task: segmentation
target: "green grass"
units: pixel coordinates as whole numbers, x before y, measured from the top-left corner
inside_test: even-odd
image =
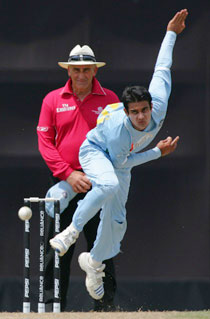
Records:
[[[181,312],[175,311],[167,311],[163,312],[139,312],[139,319],[208,319],[206,318],[210,319],[210,311],[185,311]]]
[[[210,311],[188,311],[184,312],[169,312],[165,313],[166,315],[167,316],[162,318],[164,319],[169,319],[167,318],[176,319],[208,319],[206,318],[210,319]]]
[[[87,312],[68,312],[56,314],[57,313],[44,313],[40,315],[39,313],[32,313],[28,314],[18,313],[0,313],[0,319],[46,319],[104,319],[206,319],[210,319],[210,311],[186,311],[182,312],[174,311],[153,312],[147,311],[149,312],[138,311],[140,312],[115,312],[113,313],[109,312],[105,313]]]

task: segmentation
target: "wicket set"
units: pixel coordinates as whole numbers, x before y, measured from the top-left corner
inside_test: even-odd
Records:
[[[54,235],[60,232],[60,203],[58,199],[48,198],[31,197],[29,198],[24,198],[24,205],[30,208],[32,207],[32,203],[39,203],[40,226],[39,239],[40,237],[39,250],[39,283],[38,306],[38,313],[45,313],[44,290],[44,283],[45,261],[45,241],[44,243],[45,235],[45,202],[54,202]],[[24,221],[25,225],[24,230],[24,286],[23,309],[23,313],[28,313],[31,311],[30,290],[30,219]],[[56,251],[54,254],[54,293],[53,312],[58,313],[61,311],[60,300],[60,260],[59,256]]]

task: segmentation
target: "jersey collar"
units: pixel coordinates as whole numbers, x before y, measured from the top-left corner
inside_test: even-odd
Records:
[[[106,93],[100,84],[98,80],[94,77],[93,80],[92,92],[91,92],[92,94],[105,96],[106,94]],[[73,95],[72,85],[72,81],[70,77],[68,81],[67,81],[60,94],[62,95],[64,94],[68,94]]]

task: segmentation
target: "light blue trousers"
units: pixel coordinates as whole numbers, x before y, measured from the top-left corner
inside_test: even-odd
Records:
[[[127,226],[125,205],[127,201],[130,183],[130,169],[114,169],[108,155],[95,145],[91,144],[86,140],[80,149],[79,159],[82,167],[85,173],[92,183],[92,189],[87,194],[83,200],[79,201],[78,206],[73,216],[73,225],[78,231],[82,231],[85,224],[101,209],[100,218],[100,222],[98,227],[96,239],[93,247],[90,253],[93,259],[100,262],[113,257],[120,252],[120,243],[124,236]]]

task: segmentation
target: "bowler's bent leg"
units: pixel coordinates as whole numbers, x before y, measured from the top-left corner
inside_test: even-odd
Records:
[[[127,201],[130,183],[130,170],[116,170],[116,174],[118,178],[120,186],[117,192],[110,200],[105,202],[102,209],[100,216],[100,222],[98,227],[97,236],[93,247],[90,252],[91,257],[95,260],[100,261],[111,258],[117,255],[120,251],[121,242],[127,229],[126,212],[125,205]]]
[[[93,145],[86,147],[82,147],[80,151],[80,157],[79,155],[80,162],[85,173],[90,180],[92,184],[92,190],[88,192],[84,199],[78,203],[78,207],[73,216],[73,225],[76,230],[80,232],[82,231],[84,226],[89,220],[95,216],[97,212],[101,209],[105,202],[109,201],[118,191],[119,186],[119,182],[112,164],[108,157],[106,153],[96,147]]]

